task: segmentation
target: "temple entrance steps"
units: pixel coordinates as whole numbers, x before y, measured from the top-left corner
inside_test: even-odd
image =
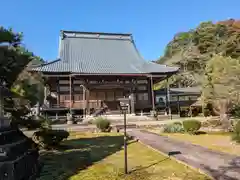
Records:
[[[109,111],[108,111],[104,114],[107,115],[118,115],[122,114],[121,110],[111,110]]]
[[[102,115],[106,113],[107,109],[106,107],[103,107],[98,109],[90,116],[96,117]]]

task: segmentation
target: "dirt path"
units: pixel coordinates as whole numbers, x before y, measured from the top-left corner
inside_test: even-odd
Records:
[[[186,142],[182,142],[166,137],[142,130],[136,129],[128,130],[128,134],[138,139],[143,143],[157,150],[166,154],[172,154],[178,160],[183,162],[204,172],[208,174],[212,177],[217,180],[240,180],[240,156],[236,156],[214,151],[203,147]]]

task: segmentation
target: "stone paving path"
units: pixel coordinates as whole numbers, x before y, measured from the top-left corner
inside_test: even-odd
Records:
[[[155,134],[144,130],[134,129],[129,129],[128,132],[129,135],[134,137],[143,143],[153,148],[166,154],[172,154],[177,160],[181,161],[206,173],[212,177],[217,180],[240,180],[240,156],[236,156],[214,151],[200,146],[191,144],[192,143],[178,141],[173,139]]]

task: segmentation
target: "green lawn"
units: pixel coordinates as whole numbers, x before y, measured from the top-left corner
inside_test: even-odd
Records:
[[[87,133],[71,133],[71,135],[64,143],[64,150],[41,152],[41,160],[45,163],[39,180],[82,180],[80,179],[89,180],[179,180],[183,179],[188,180],[204,180],[211,179],[194,170],[156,152],[137,142],[129,142],[128,150],[129,170],[130,172],[126,177],[123,173],[123,150],[122,148],[123,138],[121,134],[103,133],[99,134]]]
[[[203,146],[204,147],[218,151],[236,155],[239,155],[240,153],[240,143],[239,145],[234,142],[231,141],[231,134],[229,133],[211,133],[196,135],[190,135],[186,133],[185,134],[177,133],[159,133],[162,135],[167,136],[171,138],[173,138],[177,140],[190,142],[194,144]]]

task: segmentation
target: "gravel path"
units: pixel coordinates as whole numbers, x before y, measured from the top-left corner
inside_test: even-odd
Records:
[[[178,141],[167,137],[162,136],[149,132],[142,130],[136,129],[132,129],[127,131],[130,136],[133,136],[143,143],[157,150],[166,154],[172,154],[177,160],[181,161],[206,173],[212,177],[217,180],[240,180],[240,156],[236,156],[219,152],[214,151],[200,146],[185,142]]]

